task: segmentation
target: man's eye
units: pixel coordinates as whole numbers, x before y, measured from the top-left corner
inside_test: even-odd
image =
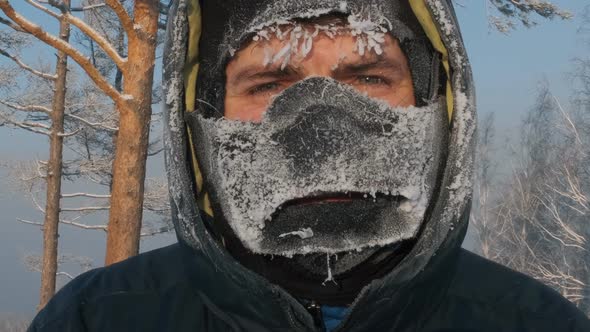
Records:
[[[364,76],[360,76],[356,77],[357,83],[365,85],[379,85],[388,84],[388,82],[383,78],[378,76],[362,75]]]
[[[248,90],[248,93],[252,95],[267,93],[272,92],[280,88],[280,84],[276,82],[270,82],[268,83],[261,84],[253,87]]]

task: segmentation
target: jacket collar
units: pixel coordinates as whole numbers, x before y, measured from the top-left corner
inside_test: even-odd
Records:
[[[181,241],[180,245],[185,269],[191,283],[194,296],[200,297],[202,302],[230,326],[242,326],[242,321],[247,320],[249,324],[256,323],[264,330],[316,330],[313,318],[307,311],[302,304],[281,288],[272,284],[262,277],[244,267],[236,261],[221,249],[219,257],[212,259],[201,252],[195,250]],[[375,280],[361,291],[342,324],[348,330],[374,330],[381,321],[383,317],[387,317],[387,321],[401,323],[409,318],[407,312],[419,312],[431,311],[440,304],[453,277],[461,243],[467,228],[467,222],[461,223],[461,229],[452,237],[447,238],[446,242],[421,272],[411,279],[405,280],[398,278],[400,271],[394,270],[383,279]],[[467,219],[468,212],[462,217]]]

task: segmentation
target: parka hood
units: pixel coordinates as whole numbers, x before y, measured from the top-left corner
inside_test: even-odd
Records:
[[[397,266],[378,282],[368,285],[362,293],[365,298],[375,294],[384,282],[400,285],[417,277],[429,264],[437,253],[443,254],[459,247],[463,239],[467,225],[472,192],[472,176],[476,123],[475,99],[471,71],[451,1],[443,0],[406,0],[421,27],[421,31],[441,55],[441,61],[448,78],[446,85],[446,101],[450,124],[446,162],[440,170],[440,189],[436,192],[419,234],[413,246]],[[173,221],[179,241],[192,249],[194,253],[214,266],[229,279],[253,289],[268,288],[280,293],[283,298],[290,298],[288,294],[259,275],[239,264],[218,241],[213,238],[204,221],[197,202],[206,208],[208,199],[200,192],[203,180],[200,173],[195,174],[193,146],[185,118],[186,113],[195,109],[196,94],[196,85],[204,79],[198,76],[200,66],[223,66],[223,63],[198,63],[199,43],[189,42],[199,40],[202,27],[201,8],[198,0],[174,0],[168,16],[167,38],[165,43],[164,64],[165,125],[164,132],[165,161],[168,178]],[[217,44],[200,47],[223,47],[230,57],[248,31],[228,35]],[[314,9],[314,13],[304,13],[300,15],[314,15],[344,10],[355,3],[344,1],[326,1],[322,7]],[[248,26],[263,26],[273,19],[284,19],[276,16],[276,11],[273,17],[257,16],[261,22],[250,22]],[[414,33],[415,27],[400,26],[398,30],[406,37]],[[285,14],[292,18],[297,9],[296,1],[292,1],[293,8],[284,8]],[[219,93],[213,87],[208,93]]]

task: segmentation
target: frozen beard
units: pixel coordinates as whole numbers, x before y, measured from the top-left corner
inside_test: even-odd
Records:
[[[197,112],[190,114],[188,120],[199,155],[199,164],[207,182],[207,188],[216,204],[215,214],[221,214],[243,246],[256,254],[286,256],[316,254],[334,254],[382,247],[415,237],[420,228],[437,182],[437,176],[446,145],[447,121],[443,100],[425,107],[393,108],[387,104],[370,98],[335,80],[317,77],[307,79],[293,85],[275,98],[261,123],[232,121],[224,118],[207,118]]]

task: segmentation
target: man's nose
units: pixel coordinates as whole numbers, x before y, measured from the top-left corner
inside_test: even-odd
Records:
[[[272,139],[282,147],[285,156],[293,160],[296,168],[310,170],[314,167],[321,164],[333,156],[342,154],[354,139],[358,139],[359,128],[355,128],[355,122],[349,113],[337,107],[325,105],[314,105],[300,110],[284,110],[288,112],[293,112],[293,120],[291,124],[273,135]]]

